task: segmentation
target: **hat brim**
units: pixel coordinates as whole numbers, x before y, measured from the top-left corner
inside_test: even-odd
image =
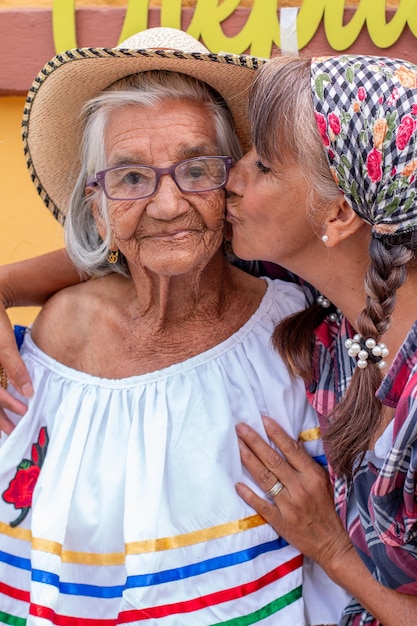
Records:
[[[81,110],[84,104],[118,79],[128,75],[151,70],[167,70],[183,73],[202,80],[219,92],[229,106],[240,142],[244,151],[250,148],[249,131],[247,117],[247,102],[248,90],[254,76],[254,72],[265,60],[243,55],[205,53],[187,53],[158,49],[134,50],[128,49],[84,48],[71,50],[56,56],[43,68],[36,78],[28,94],[22,124],[22,132],[26,162],[33,182],[44,203],[58,221],[64,223],[70,196],[80,169],[80,149],[82,130]]]

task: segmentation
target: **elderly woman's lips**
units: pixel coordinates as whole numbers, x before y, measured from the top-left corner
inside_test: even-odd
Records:
[[[179,240],[197,231],[188,229],[186,230],[180,230],[172,232],[160,233],[156,233],[152,235],[148,236],[154,238],[159,239],[170,239]]]

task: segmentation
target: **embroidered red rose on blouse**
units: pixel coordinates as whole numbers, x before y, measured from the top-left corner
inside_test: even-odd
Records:
[[[27,515],[31,507],[34,489],[40,473],[40,471],[46,455],[49,440],[46,427],[42,427],[39,433],[37,442],[32,445],[31,454],[31,459],[23,459],[18,466],[15,476],[10,482],[8,488],[3,492],[2,497],[5,502],[13,504],[15,508],[21,510],[18,518],[10,523],[10,526],[14,527],[21,523]]]

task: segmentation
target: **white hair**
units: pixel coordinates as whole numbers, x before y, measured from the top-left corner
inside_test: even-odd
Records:
[[[122,78],[85,105],[83,112],[85,120],[82,144],[82,163],[80,172],[70,200],[68,213],[64,227],[65,241],[69,256],[80,271],[93,275],[103,275],[116,271],[125,275],[130,275],[125,259],[121,255],[117,264],[109,265],[107,258],[111,244],[111,233],[107,203],[107,199],[103,193],[95,195],[107,234],[103,241],[100,235],[90,205],[93,194],[86,196],[85,189],[87,175],[106,168],[107,164],[103,137],[111,113],[116,109],[130,105],[149,107],[166,100],[184,100],[196,102],[207,108],[208,115],[212,116],[216,134],[216,144],[219,155],[230,155],[237,161],[242,155],[240,144],[234,129],[230,112],[221,96],[205,83],[187,75],[174,72],[152,70]]]

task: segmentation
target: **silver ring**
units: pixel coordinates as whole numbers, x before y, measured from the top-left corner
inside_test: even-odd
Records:
[[[276,496],[280,493],[284,486],[281,481],[277,480],[277,481],[266,493],[266,495],[272,498]]]

